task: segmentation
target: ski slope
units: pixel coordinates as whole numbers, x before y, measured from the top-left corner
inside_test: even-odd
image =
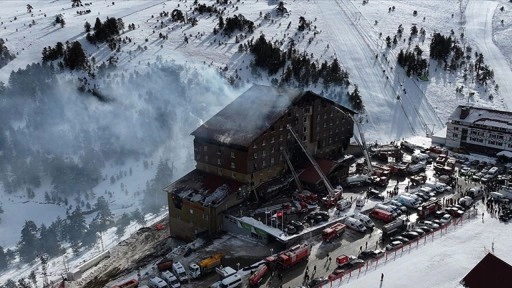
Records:
[[[512,72],[505,56],[494,43],[492,21],[494,14],[499,3],[494,1],[469,1],[465,11],[466,20],[467,22],[465,26],[467,35],[472,39],[479,52],[484,55],[484,60],[494,71],[494,77],[499,86],[500,93],[503,97],[504,108],[508,108],[512,107],[512,89],[511,85],[507,85],[512,77]],[[494,87],[489,87],[490,91],[489,93],[493,93]],[[476,41],[476,39],[481,39],[481,41]]]

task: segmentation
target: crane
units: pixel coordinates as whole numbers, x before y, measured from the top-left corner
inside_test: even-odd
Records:
[[[359,121],[352,115],[346,112],[339,108],[334,106],[335,109],[347,116],[350,117],[356,126],[358,131],[359,136],[359,140],[354,134],[354,137],[356,141],[361,148],[363,152],[363,154],[367,162],[368,174],[371,174],[373,170],[372,167],[364,135],[360,121]]]
[[[302,184],[301,184],[297,174],[290,160],[286,151],[284,150],[283,149],[283,154],[286,161],[291,171],[297,185],[299,192],[302,192],[303,190]]]
[[[304,152],[308,159],[312,164],[314,168],[317,172],[321,178],[330,196],[333,196],[342,192],[342,188],[333,188],[329,181],[320,168],[318,164],[309,154],[306,149],[301,142],[301,141],[291,126],[288,123],[287,128],[291,133],[301,148]]]

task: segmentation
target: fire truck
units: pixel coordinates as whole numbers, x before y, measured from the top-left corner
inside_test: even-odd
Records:
[[[250,287],[258,287],[261,283],[263,279],[269,270],[268,266],[265,264],[263,265],[261,265],[254,273],[253,272],[249,278],[249,283]]]
[[[311,247],[310,244],[304,243],[293,246],[287,250],[275,255],[270,256],[265,259],[268,264],[272,270],[281,269],[286,269],[293,266],[298,263],[304,260],[308,259],[311,251]]]
[[[434,201],[429,201],[422,204],[418,209],[418,215],[422,220],[430,215],[434,214],[434,213],[442,208],[441,204],[439,200],[432,200]]]
[[[330,242],[332,239],[340,237],[344,233],[346,226],[343,224],[341,223],[337,223],[323,230],[322,235],[323,240],[327,242]]]

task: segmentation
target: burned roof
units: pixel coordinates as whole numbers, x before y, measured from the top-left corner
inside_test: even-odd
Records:
[[[460,104],[450,116],[449,121],[461,121],[495,127],[499,127],[507,129],[512,129],[512,112],[508,111],[496,110],[487,108],[483,108],[461,105]]]
[[[197,202],[204,206],[219,206],[227,196],[238,191],[244,184],[235,180],[211,174],[195,169],[184,176],[164,189],[167,193],[171,193],[183,199],[193,202]]]
[[[473,288],[486,288],[490,287],[497,288],[503,288],[510,287],[512,282],[512,266],[497,257],[493,253],[489,253],[462,279],[461,283],[464,287]]]
[[[229,104],[223,109],[190,134],[194,136],[229,145],[237,145],[246,147],[261,134],[268,129],[296,103],[306,95],[320,98],[350,113],[354,114],[355,112],[332,101],[312,92],[295,89],[286,89],[275,87],[259,85],[254,85]]]

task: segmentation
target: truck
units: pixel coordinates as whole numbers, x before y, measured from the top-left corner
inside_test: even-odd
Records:
[[[254,273],[252,273],[248,280],[249,282],[249,286],[252,287],[258,287],[261,283],[266,274],[268,273],[269,269],[267,265],[266,264],[262,264]]]
[[[215,270],[215,268],[221,265],[221,262],[224,256],[222,253],[216,253],[201,260],[197,263],[191,263],[189,266],[189,270],[190,276],[194,279],[198,278],[207,274]]]
[[[220,279],[224,279],[235,274],[236,274],[237,271],[231,267],[227,266],[223,267],[222,265],[216,268],[215,269],[216,273],[222,278]]]
[[[159,272],[170,270],[172,269],[173,260],[171,259],[165,258],[163,259],[157,263],[157,268]]]
[[[437,211],[441,210],[442,206],[439,200],[431,200],[421,204],[421,205],[418,209],[418,216],[419,218],[424,219],[430,215],[432,215]]]
[[[280,253],[279,254],[266,257],[266,261],[269,265],[272,270],[282,269],[286,269],[291,267],[302,261],[307,260],[311,252],[311,245],[307,243],[302,243],[291,247],[287,250]]]
[[[112,286],[112,288],[134,288],[138,287],[139,282],[135,279],[131,279],[127,281],[117,285]]]
[[[336,238],[341,237],[345,231],[346,225],[345,225],[341,223],[337,223],[327,228],[322,231],[322,237],[324,241],[329,242],[333,239]]]
[[[407,222],[408,220],[406,216],[402,215],[395,220],[389,223],[384,225],[382,228],[383,235],[387,235],[388,236],[398,231],[404,230],[407,226]]]

